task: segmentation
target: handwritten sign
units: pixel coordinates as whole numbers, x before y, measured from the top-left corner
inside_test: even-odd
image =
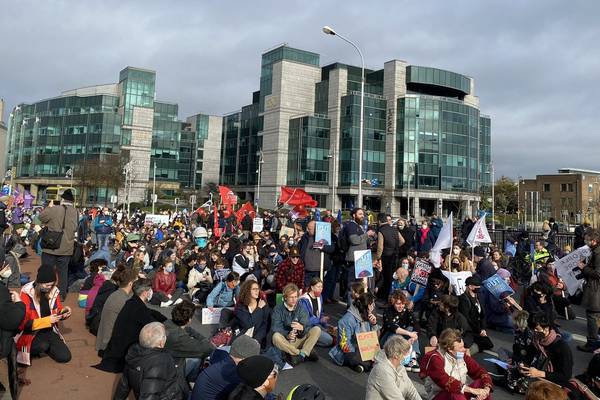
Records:
[[[583,284],[583,279],[582,272],[578,267],[578,263],[591,255],[590,247],[586,246],[583,246],[556,261],[555,266],[558,275],[564,282],[568,292],[571,295],[575,295],[578,290],[582,288]]]
[[[169,224],[169,216],[167,215],[155,214],[147,214],[145,218],[145,224],[148,225],[156,225]]]
[[[373,270],[372,255],[370,250],[358,250],[354,252],[355,266],[355,277],[356,279],[372,277],[373,275]]]
[[[514,294],[513,290],[504,279],[497,274],[496,274],[482,282],[484,287],[496,298],[500,300],[501,299]]]
[[[253,228],[252,232],[262,232],[263,230],[263,218],[260,218],[258,217],[253,219]]]
[[[202,311],[202,324],[205,325],[210,325],[219,324],[219,322],[222,310],[225,308],[232,310],[234,309],[231,307],[224,307],[222,308],[203,308]]]
[[[450,286],[452,289],[455,295],[459,296],[464,292],[466,287],[465,282],[467,278],[472,276],[472,273],[469,271],[451,272],[442,270],[441,272],[449,279]]]
[[[357,342],[362,361],[372,361],[375,357],[380,348],[376,330],[367,332],[361,332],[356,334]]]
[[[289,227],[283,227],[280,229],[280,233],[279,235],[280,237],[285,235],[285,236],[289,237],[293,237],[295,236],[295,232],[293,228]]]
[[[427,285],[429,275],[430,275],[432,267],[430,263],[421,259],[417,258],[416,260],[414,269],[411,277],[411,281],[424,286]]]
[[[332,243],[331,236],[331,224],[327,222],[320,222],[316,222],[315,235],[315,242],[323,241],[324,245],[329,245]]]

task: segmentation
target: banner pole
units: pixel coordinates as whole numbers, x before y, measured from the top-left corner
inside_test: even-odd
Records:
[[[322,250],[321,249],[320,256],[320,278],[322,282],[324,278],[324,254]]]

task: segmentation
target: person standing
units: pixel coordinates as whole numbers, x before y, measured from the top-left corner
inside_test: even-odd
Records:
[[[62,236],[60,240],[60,244],[56,249],[44,248],[44,241],[42,237],[42,255],[41,260],[43,265],[49,265],[56,268],[58,276],[58,287],[61,301],[65,301],[67,295],[68,285],[68,268],[71,256],[73,255],[75,238],[75,233],[78,227],[78,211],[73,207],[74,197],[71,189],[66,189],[62,195],[61,206],[54,206],[52,202],[40,213],[40,220],[50,232],[62,232]]]
[[[331,254],[333,254],[335,250],[335,246],[331,243],[327,244],[325,243],[315,242],[316,221],[312,220],[308,222],[306,231],[300,240],[298,246],[301,258],[304,264],[304,288],[307,288],[312,279],[320,277],[321,259],[321,253],[323,253],[323,270],[328,271],[331,265]]]
[[[104,207],[101,213],[98,214],[94,220],[94,229],[96,234],[98,249],[102,250],[106,250],[108,247],[108,240],[110,235],[113,231],[112,227],[113,223],[112,218],[109,211],[107,207]]]
[[[587,229],[585,236],[585,242],[590,248],[592,253],[589,262],[586,264],[580,261],[579,266],[583,271],[583,275],[586,281],[583,288],[582,306],[585,307],[587,323],[587,341],[585,345],[578,345],[577,347],[580,351],[591,352],[600,347],[597,337],[598,333],[598,322],[600,322],[600,231],[597,229]]]
[[[378,213],[379,230],[377,237],[377,246],[376,259],[381,260],[383,277],[383,290],[379,290],[377,295],[380,300],[387,301],[394,273],[396,269],[396,263],[399,256],[400,248],[404,243],[404,239],[398,230],[392,227],[387,220],[387,215],[384,213]]]
[[[340,234],[340,239],[342,244],[342,248],[347,252],[345,257],[347,268],[343,270],[341,279],[346,282],[345,289],[349,290],[351,283],[355,281],[354,260],[355,262],[354,253],[356,251],[368,249],[369,239],[370,236],[375,236],[375,231],[365,231],[364,227],[365,221],[365,211],[361,208],[354,208],[351,212],[351,219],[345,223]],[[348,297],[341,291],[340,291],[340,296]]]

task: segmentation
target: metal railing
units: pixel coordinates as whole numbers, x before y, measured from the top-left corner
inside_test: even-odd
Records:
[[[504,250],[506,241],[510,238],[514,238],[520,236],[520,231],[513,230],[499,229],[494,230],[488,229],[492,242]],[[555,235],[555,244],[557,249],[563,249],[565,245],[570,245],[573,250],[575,235],[572,233],[562,233],[562,232]],[[542,232],[529,232],[529,238],[532,242],[538,240],[544,240]]]

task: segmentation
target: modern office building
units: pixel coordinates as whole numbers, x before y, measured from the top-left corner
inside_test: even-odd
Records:
[[[218,181],[218,171],[214,167],[202,172],[202,164],[195,163],[197,154],[202,152],[206,140],[197,140],[207,133],[195,131],[202,125],[179,121],[178,116],[178,104],[155,101],[156,72],[128,66],[119,73],[119,83],[86,87],[63,92],[60,96],[30,104],[19,104],[10,115],[8,129],[8,156],[5,165],[13,170],[15,183],[28,190],[42,202],[46,188],[72,185],[81,189],[85,203],[93,204],[107,202],[113,194],[118,194],[118,202],[124,202],[127,196],[122,179],[115,178],[127,163],[131,166],[131,180],[130,201],[142,202],[150,199],[153,180],[156,175],[157,188],[166,194],[173,194],[178,188],[199,189],[202,182],[197,176],[210,181]],[[220,153],[220,117],[205,116],[219,129],[219,135],[214,138],[210,150]],[[111,172],[107,177],[101,173],[103,169]]]
[[[5,113],[5,100],[0,98],[0,177],[5,177],[6,153],[7,131],[7,126],[6,126],[4,117]]]
[[[406,214],[409,207],[413,216],[436,212],[471,215],[479,208],[480,194],[491,189],[491,118],[480,113],[474,78],[441,69],[411,65],[404,61],[392,60],[385,63],[382,69],[365,71],[363,175],[359,177],[359,139],[361,68],[337,62],[321,67],[318,54],[282,45],[262,54],[260,90],[252,94],[252,103],[223,118],[221,181],[233,187],[243,197],[257,201],[261,207],[274,208],[281,185],[304,188],[319,202],[320,207],[347,208],[357,204],[358,182],[363,179],[363,202],[368,209],[388,211],[395,215]]]
[[[535,179],[524,179],[519,181],[519,201],[520,217],[527,225],[541,227],[542,222],[552,217],[565,224],[579,224],[587,217],[595,228],[600,225],[600,171],[570,168],[560,168],[557,174],[550,174],[536,175]]]

